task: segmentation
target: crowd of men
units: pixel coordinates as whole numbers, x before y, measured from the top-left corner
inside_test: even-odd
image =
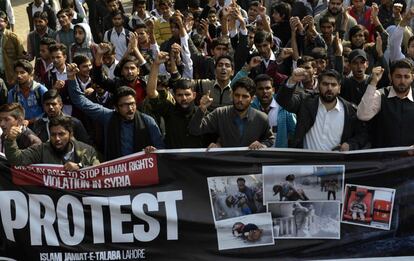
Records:
[[[70,171],[144,150],[147,154],[158,149],[189,148],[242,147],[253,149],[274,147],[332,151],[340,151],[414,145],[414,100],[412,90],[414,67],[414,1],[408,0],[181,0],[131,0],[132,12],[127,14],[120,0],[35,0],[26,7],[30,28],[29,35],[17,35],[11,0],[0,0],[0,148],[11,164],[52,163],[62,164]],[[27,46],[23,46],[21,37],[27,37]]]

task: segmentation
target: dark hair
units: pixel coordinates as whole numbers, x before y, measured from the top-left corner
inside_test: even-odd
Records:
[[[369,36],[369,32],[368,31],[363,25],[358,24],[350,28],[349,33],[349,40],[351,41],[353,36],[358,33],[358,32],[363,31],[364,35],[364,36],[367,42]]]
[[[48,21],[48,15],[46,11],[38,11],[34,13],[33,16],[33,20],[36,19],[40,19],[46,21]]]
[[[227,39],[227,38],[222,37],[218,37],[218,38],[213,39],[211,45],[211,50],[213,50],[215,48],[220,45],[225,46],[227,48],[229,48],[230,43],[229,42]]]
[[[113,18],[119,15],[123,18],[121,19],[124,19],[123,12],[122,11],[118,9],[118,10],[113,11],[111,14],[111,18]]]
[[[192,0],[188,2],[188,7],[191,8],[199,8],[200,6],[200,0]]]
[[[256,89],[255,82],[249,77],[243,77],[239,79],[232,85],[232,90],[234,93],[237,89],[242,88],[246,89],[252,97],[253,97],[256,91]]]
[[[270,43],[273,43],[273,38],[271,33],[263,31],[257,31],[255,34],[254,38],[254,42],[255,44],[259,44],[264,42],[266,41]]]
[[[73,60],[74,63],[77,64],[78,67],[82,64],[88,61],[90,61],[90,59],[84,55],[78,55],[74,57]]]
[[[185,90],[190,89],[193,91],[194,89],[194,82],[190,79],[182,78],[172,83],[172,88],[173,86],[174,93],[179,89]]]
[[[158,2],[158,6],[164,5],[168,5],[166,6],[171,7],[171,0],[159,0]]]
[[[245,181],[245,179],[241,177],[237,178],[236,184],[237,183],[240,181],[246,182]]]
[[[49,130],[53,127],[60,126],[64,128],[64,129],[68,131],[72,134],[73,132],[73,123],[70,117],[66,116],[58,116],[50,119],[49,124]]]
[[[129,62],[133,62],[138,68],[140,67],[139,62],[134,56],[126,56],[128,57],[124,57],[118,64],[118,66],[122,71],[123,66],[127,63]]]
[[[49,46],[49,52],[51,53],[57,51],[61,51],[65,56],[66,54],[67,48],[65,44],[59,43],[55,43],[57,44],[53,44]]]
[[[61,3],[61,8],[75,8],[75,4],[73,0],[62,0]]]
[[[414,35],[409,38],[407,46],[410,46],[411,42],[414,41]]]
[[[224,59],[228,59],[230,62],[233,69],[234,69],[234,61],[232,56],[228,55],[223,55],[221,56],[220,56],[216,59],[215,68],[217,68],[217,66],[220,60]]]
[[[327,50],[324,48],[320,47],[316,47],[314,48],[313,48],[311,52],[311,56],[315,59],[322,59],[326,60],[328,59]]]
[[[23,120],[25,117],[25,111],[23,106],[19,103],[7,103],[0,106],[0,112],[9,112],[11,116],[15,118],[15,119],[19,119]]]
[[[341,81],[341,76],[336,70],[332,69],[329,69],[322,72],[318,75],[318,82],[320,83],[324,77],[334,77],[340,85]]]
[[[329,15],[325,15],[321,17],[319,21],[319,25],[321,28],[322,24],[330,23],[328,24],[332,25],[335,29],[336,23],[336,22],[335,18]]]
[[[133,3],[133,12],[136,11],[135,8],[136,5],[141,4],[145,4],[146,6],[146,0],[134,0]]]
[[[115,106],[119,106],[118,105],[119,100],[123,97],[130,96],[130,95],[134,97],[135,100],[136,93],[135,90],[130,87],[126,86],[122,86],[118,88],[117,88],[113,96],[113,101],[115,105]]]
[[[289,21],[290,17],[291,17],[291,13],[292,9],[290,5],[288,3],[282,2],[281,3],[274,5],[271,10],[273,15],[274,12],[280,13],[279,14],[285,21]]]
[[[148,31],[148,26],[147,28],[146,24],[142,23],[138,23],[140,22],[136,23],[133,29],[134,29],[134,31],[138,29],[145,29],[145,31]]]
[[[73,16],[72,10],[68,8],[64,8],[60,10],[59,10],[56,15],[56,17],[58,17],[62,14],[64,14],[68,16]]]
[[[405,58],[404,59],[398,60],[392,63],[390,67],[390,74],[392,75],[395,70],[398,69],[402,68],[405,69],[410,69],[410,71],[413,71],[413,65],[411,61]]]
[[[255,84],[257,85],[259,82],[270,81],[272,86],[273,86],[273,78],[271,77],[267,74],[260,74],[256,76],[254,80]]]
[[[300,59],[298,59],[297,64],[298,67],[302,66],[304,64],[309,62],[313,63],[315,62],[315,58],[311,56],[306,55],[304,56]]]
[[[53,44],[56,44],[56,40],[53,39],[48,37],[43,37],[40,41],[40,45],[47,45],[48,47]]]
[[[17,67],[23,68],[27,73],[31,75],[33,73],[33,69],[34,69],[32,64],[28,61],[23,59],[18,59],[14,64],[14,69],[15,71]]]
[[[62,103],[62,100],[58,90],[54,89],[51,89],[49,90],[43,94],[42,99],[42,103],[43,105],[46,101],[50,100],[59,99]]]
[[[248,9],[253,6],[257,7],[261,4],[260,3],[259,1],[251,1],[248,6]]]

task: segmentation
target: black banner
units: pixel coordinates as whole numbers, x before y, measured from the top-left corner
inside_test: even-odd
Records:
[[[236,150],[216,150],[208,153],[202,150],[184,151],[167,151],[149,155],[137,154],[77,173],[66,173],[56,166],[33,166],[26,168],[10,168],[3,158],[0,165],[0,256],[21,260],[237,260],[245,259],[260,260],[274,260],[280,258],[332,259],[358,257],[414,256],[414,228],[412,221],[414,217],[414,160],[409,150],[395,149],[387,152],[377,150],[348,153],[320,153],[297,150],[270,150],[258,151]],[[224,236],[241,246],[231,249],[219,250],[218,235],[219,229],[212,210],[212,192],[206,179],[214,177],[237,177],[262,173],[262,166],[293,166],[345,166],[344,185],[352,184],[363,187],[396,189],[391,211],[378,209],[380,205],[371,207],[379,215],[386,212],[389,218],[389,230],[340,222],[340,235],[338,239],[299,238],[287,239],[275,238],[274,243],[251,245],[250,239],[235,233]],[[367,224],[367,220],[355,222]]]

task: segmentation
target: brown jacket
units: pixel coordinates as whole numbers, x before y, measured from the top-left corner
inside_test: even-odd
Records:
[[[6,79],[5,79],[8,84],[11,85],[15,82],[13,65],[16,60],[26,58],[24,48],[22,42],[15,33],[9,30],[5,29],[3,33],[3,37],[1,50],[3,53],[3,62]]]

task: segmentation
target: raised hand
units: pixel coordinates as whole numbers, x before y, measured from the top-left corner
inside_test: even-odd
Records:
[[[110,46],[109,43],[101,43],[98,45],[97,52],[100,54],[104,54],[110,50]]]
[[[382,57],[383,55],[383,43],[382,39],[381,34],[377,33],[377,35],[375,41],[375,46],[378,56],[378,57]]]
[[[296,84],[302,81],[306,78],[307,73],[305,69],[301,68],[298,68],[294,69],[291,75],[291,76],[288,81],[288,84]]]
[[[202,96],[200,100],[200,104],[199,108],[204,112],[206,112],[208,107],[212,104],[213,100],[214,99],[210,97],[210,90],[208,90],[206,94]]]
[[[154,59],[154,64],[158,65],[159,66],[161,64],[166,62],[169,58],[169,53],[165,52],[159,52],[155,60]]]
[[[69,80],[74,80],[76,75],[79,71],[79,70],[76,64],[74,63],[70,63],[72,64],[67,64],[66,68],[67,76]]]
[[[292,56],[293,52],[293,49],[291,48],[283,48],[281,52],[278,57],[279,59],[284,60],[291,56]]]
[[[370,85],[376,86],[382,77],[382,76],[384,72],[384,68],[383,68],[380,66],[376,67],[375,66],[372,70]]]
[[[65,85],[65,81],[61,80],[57,80],[54,84],[53,87],[53,89],[57,89],[58,90],[62,89]]]
[[[339,36],[339,32],[336,32],[336,34],[333,40],[333,43],[335,47],[335,56],[342,56],[343,50],[343,46],[341,38]]]
[[[259,66],[262,60],[263,59],[259,56],[254,56],[256,57],[252,57],[248,65],[248,67],[251,71],[251,69],[256,67]]]

